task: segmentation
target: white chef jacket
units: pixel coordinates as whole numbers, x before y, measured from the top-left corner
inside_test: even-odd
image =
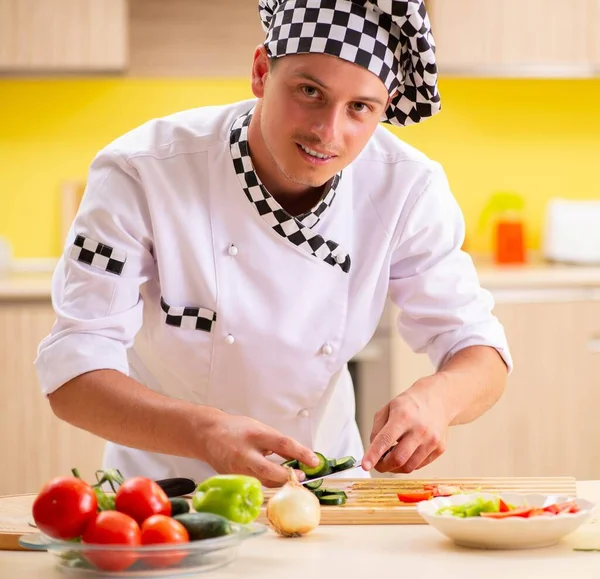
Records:
[[[306,214],[295,218],[286,213],[261,185],[247,152],[247,127],[256,101],[251,100],[224,106],[193,109],[145,123],[101,149],[91,165],[86,190],[53,277],[52,298],[58,320],[40,345],[35,365],[43,393],[48,394],[79,374],[99,369],[115,369],[162,394],[260,420],[327,456],[364,455],[355,417],[354,392],[346,363],[369,342],[378,324],[388,295],[399,306],[398,331],[414,351],[427,353],[436,368],[461,348],[481,344],[497,348],[510,370],[512,363],[502,326],[492,314],[493,299],[479,284],[472,260],[462,250],[464,220],[440,166],[380,126],[354,162],[335,178],[321,202]],[[200,481],[215,471],[202,461],[136,450],[108,442],[103,466],[120,468],[125,476],[143,475],[156,478],[185,475]]]

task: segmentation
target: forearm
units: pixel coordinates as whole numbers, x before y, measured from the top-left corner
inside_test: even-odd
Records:
[[[493,406],[500,398],[504,390],[508,373],[507,367],[499,353],[493,348],[485,346],[472,346],[461,350],[443,365],[437,373],[447,379],[442,382],[444,393],[445,405],[451,425],[463,424],[473,421]]]
[[[54,412],[60,419],[115,443],[147,451],[174,455],[203,460],[205,444],[199,444],[203,432],[208,432],[222,412],[215,408],[197,405],[165,396],[155,392],[116,370],[97,370],[76,377],[48,396]]]

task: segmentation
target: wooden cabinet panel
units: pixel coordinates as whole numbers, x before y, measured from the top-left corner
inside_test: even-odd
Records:
[[[504,395],[494,407],[472,423],[450,428],[447,452],[435,462],[409,476],[544,476],[565,475],[585,479],[600,478],[600,447],[594,441],[600,440],[600,422],[597,417],[597,408],[600,403],[600,301],[554,301],[550,298],[545,302],[497,303],[495,313],[505,326],[515,366]],[[397,361],[392,370],[393,395],[405,390],[419,377],[429,374],[432,370],[426,355],[414,355],[398,337],[392,347]]]
[[[254,50],[264,39],[259,17],[257,1],[221,0],[217,2],[200,2],[196,0],[131,0],[131,58],[129,74],[136,76],[167,76],[240,77],[249,78]]]
[[[483,2],[479,0],[433,0],[428,3],[434,36],[436,41],[439,66],[442,73],[477,70],[483,73],[513,73],[566,71],[584,68],[590,65],[590,36],[597,35],[599,29],[588,26],[595,0],[571,0],[566,10],[564,0],[492,0]]]
[[[70,474],[71,468],[78,467],[84,477],[94,480],[94,470],[101,468],[105,441],[89,433],[71,426],[55,417],[46,399],[40,391],[33,364],[39,342],[48,333],[55,317],[48,300],[33,301],[0,301],[0,446],[0,462],[3,466],[0,478],[0,495],[37,492],[42,484],[51,477]]]
[[[75,72],[92,71],[118,71],[126,68],[128,51],[128,0],[0,0],[0,71],[71,71]]]

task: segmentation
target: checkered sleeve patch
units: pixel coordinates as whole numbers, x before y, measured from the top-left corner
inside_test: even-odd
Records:
[[[117,275],[121,275],[126,261],[126,252],[122,250],[118,250],[87,237],[78,234],[70,250],[69,256],[76,261],[90,265],[104,271]]]
[[[161,296],[161,308],[165,314],[165,323],[168,325],[185,329],[198,330],[210,332],[217,318],[216,312],[206,308],[200,307],[172,306],[168,305],[165,300]]]

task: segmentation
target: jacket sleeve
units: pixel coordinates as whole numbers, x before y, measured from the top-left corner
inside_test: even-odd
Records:
[[[154,266],[149,209],[137,172],[117,152],[105,150],[99,153],[91,164],[85,192],[52,279],[52,302],[57,318],[50,332],[39,345],[35,365],[42,392],[48,395],[76,376],[96,369],[116,369],[128,375],[127,350],[131,345],[142,323],[142,301],[139,287],[154,276]]]
[[[393,256],[390,274],[390,297],[400,310],[397,320],[399,333],[414,352],[427,354],[437,370],[459,350],[472,345],[487,345],[496,349],[512,372],[512,360],[503,327],[493,313],[494,302],[491,293],[480,287],[476,270],[470,256],[461,249],[464,240],[465,230],[463,215],[451,191],[442,168],[436,163],[425,187],[408,210]]]

